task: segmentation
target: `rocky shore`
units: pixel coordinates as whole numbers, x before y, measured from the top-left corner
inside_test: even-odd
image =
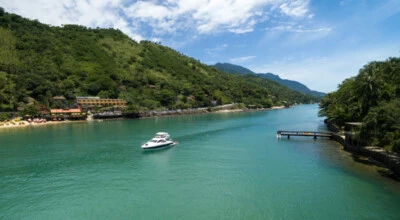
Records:
[[[355,156],[362,156],[366,157],[369,162],[377,165],[382,166],[392,171],[396,175],[396,179],[400,179],[400,156],[396,153],[387,151],[380,147],[372,146],[356,146],[349,144],[346,140],[345,135],[343,135],[341,130],[335,125],[327,121],[327,125],[329,130],[335,132],[332,139],[336,141],[342,145],[344,150],[351,152]]]
[[[237,112],[256,111],[271,110],[282,109],[286,107],[284,106],[275,106],[271,108],[262,108],[256,109],[240,108],[236,105],[238,104],[229,104],[225,105],[212,107],[193,108],[189,109],[167,110],[162,110],[144,111],[140,112],[137,116],[139,118],[145,118],[156,117],[165,116],[182,115],[195,114],[216,113],[226,113]]]
[[[178,115],[195,114],[200,114],[207,113],[209,112],[208,108],[195,108],[191,109],[187,109],[169,110],[161,110],[143,111],[139,112],[138,117],[141,118],[146,118],[164,116]]]

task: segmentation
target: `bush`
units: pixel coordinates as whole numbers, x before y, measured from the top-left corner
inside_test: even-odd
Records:
[[[0,121],[4,121],[10,119],[11,115],[11,113],[0,113]]]
[[[381,142],[380,141],[380,145],[384,147],[385,146],[387,146],[391,144],[392,143],[395,136],[393,132],[387,132],[384,136]]]
[[[393,141],[392,151],[397,152],[395,153],[400,153],[400,139]]]

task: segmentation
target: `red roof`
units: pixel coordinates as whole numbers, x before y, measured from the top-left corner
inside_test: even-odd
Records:
[[[57,113],[63,113],[61,114],[68,113],[81,113],[81,109],[52,109],[50,110],[52,114]]]

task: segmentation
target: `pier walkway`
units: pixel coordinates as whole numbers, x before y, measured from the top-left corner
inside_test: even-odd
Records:
[[[324,132],[306,131],[277,131],[277,138],[279,139],[283,136],[287,136],[288,140],[290,137],[291,136],[303,136],[312,137],[315,139],[317,139],[317,137],[321,137],[332,138],[333,133],[331,132]]]

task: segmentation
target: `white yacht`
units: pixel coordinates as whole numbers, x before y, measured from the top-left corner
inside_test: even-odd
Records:
[[[177,144],[177,142],[175,142],[171,139],[169,134],[165,132],[158,132],[152,139],[145,143],[140,147],[143,149],[154,149],[169,146]]]

